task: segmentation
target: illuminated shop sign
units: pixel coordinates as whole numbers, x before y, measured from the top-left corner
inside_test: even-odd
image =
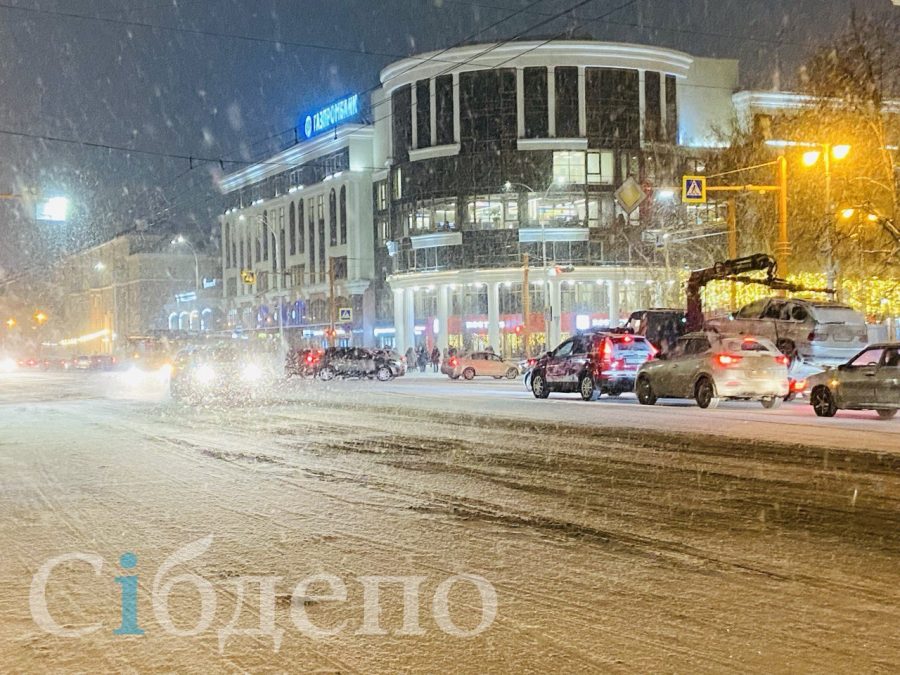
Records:
[[[329,105],[315,113],[306,116],[303,127],[304,137],[309,138],[332,128],[359,115],[359,99],[358,94],[354,94]]]

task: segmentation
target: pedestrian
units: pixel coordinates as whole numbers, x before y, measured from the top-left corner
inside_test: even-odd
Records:
[[[439,348],[435,345],[431,354],[431,361],[434,373],[440,372],[439,371],[440,362],[441,358],[441,354]]]
[[[428,355],[424,346],[420,345],[418,349],[418,354],[417,359],[419,371],[423,373],[427,371]]]
[[[406,351],[405,355],[408,369],[413,370],[416,366],[416,353],[412,345]]]

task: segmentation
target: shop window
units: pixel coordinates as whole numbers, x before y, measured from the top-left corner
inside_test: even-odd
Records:
[[[609,151],[587,152],[587,180],[588,184],[601,185],[613,185],[615,180],[614,169],[614,153],[610,149]]]
[[[548,110],[547,69],[543,67],[530,67],[523,70],[525,125],[524,138],[544,138],[548,136]]]

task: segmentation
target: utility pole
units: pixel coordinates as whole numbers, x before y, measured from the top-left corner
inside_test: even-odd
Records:
[[[524,341],[524,355],[526,359],[530,358],[530,339],[529,326],[530,304],[529,264],[529,257],[528,253],[523,253],[522,259],[523,263],[522,300],[523,316],[523,323],[522,334]]]
[[[329,257],[329,315],[330,319],[329,340],[329,347],[335,347],[335,328],[336,318],[335,295],[335,256]]]

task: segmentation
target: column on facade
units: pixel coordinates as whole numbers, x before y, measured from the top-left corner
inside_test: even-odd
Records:
[[[525,138],[525,108],[524,75],[524,67],[516,67],[516,93],[517,115],[517,138]]]
[[[577,82],[579,107],[578,108],[579,130],[579,137],[585,138],[587,135],[587,117],[586,113],[587,109],[586,90],[586,70],[585,66],[578,66],[578,84]]]
[[[638,89],[639,97],[639,136],[642,144],[645,140],[646,101],[645,90],[645,70],[639,70],[639,85]]]
[[[501,351],[500,342],[499,297],[499,282],[489,282],[488,287],[488,344],[495,349],[498,353]]]
[[[547,67],[547,90],[548,112],[548,137],[556,137],[556,111],[555,88],[555,70],[553,66]]]
[[[619,324],[619,282],[615,280],[610,280],[607,285],[609,313],[609,328],[616,328]]]
[[[453,109],[453,115],[454,142],[460,144],[461,140],[460,93],[459,72],[454,72],[452,75]]]
[[[437,123],[436,90],[436,78],[433,77],[429,79],[429,106],[430,116],[429,123],[430,127],[431,145],[438,145],[437,136]]]
[[[395,332],[395,346],[398,352],[404,353],[407,348],[405,330],[405,290],[400,288],[393,288],[393,295],[394,324]]]
[[[417,98],[417,88],[415,82],[410,86],[411,92],[411,148],[419,148],[418,143],[417,107],[418,103]]]
[[[548,349],[552,349],[560,342],[561,332],[561,284],[560,280],[556,278],[551,278],[548,283],[550,315],[548,329]]]
[[[403,322],[406,341],[404,346],[404,350],[410,347],[416,347],[415,320],[415,294],[412,288],[405,289],[404,313]]]
[[[437,313],[438,325],[437,346],[442,352],[449,347],[449,307],[450,303],[449,292],[449,286],[442,284],[437,288]]]

